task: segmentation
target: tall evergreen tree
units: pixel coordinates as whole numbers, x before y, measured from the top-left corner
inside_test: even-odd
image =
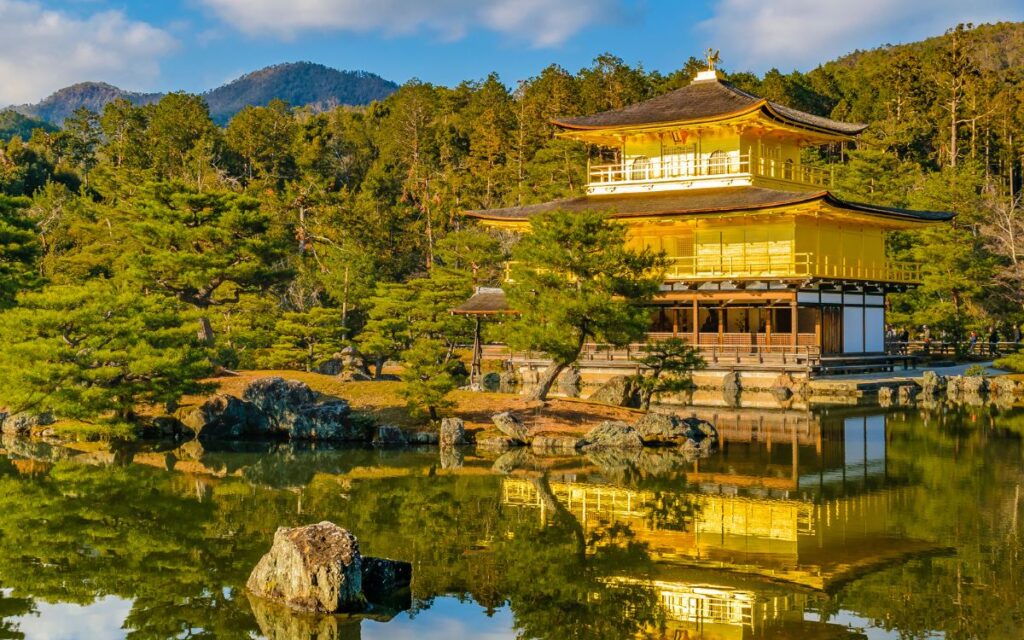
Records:
[[[143,404],[171,409],[183,395],[207,389],[199,380],[211,373],[208,355],[201,345],[182,305],[169,297],[140,293],[105,280],[94,279],[83,285],[57,285],[20,296],[18,306],[0,314],[0,370],[4,370],[4,384],[0,386],[0,403],[15,411],[50,412],[56,416],[94,422],[130,422]]]
[[[530,230],[513,250],[512,282],[507,285],[508,301],[519,314],[505,324],[506,339],[511,348],[544,353],[552,360],[530,397],[534,400],[544,400],[561,371],[577,360],[587,340],[622,346],[643,337],[648,323],[648,312],[641,305],[651,299],[660,286],[664,260],[649,250],[633,251],[625,247],[626,228],[597,213],[553,212],[531,218]]]
[[[36,236],[35,226],[25,213],[30,201],[26,198],[11,198],[0,194],[0,310],[13,305],[16,295],[21,291],[36,284],[38,278],[35,264],[41,252]]]

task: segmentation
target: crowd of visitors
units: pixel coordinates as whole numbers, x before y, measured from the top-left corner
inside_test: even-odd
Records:
[[[1022,337],[1021,325],[1015,324],[1005,327],[992,324],[979,334],[978,330],[970,330],[965,341],[954,339],[944,330],[935,331],[927,325],[922,325],[913,331],[907,327],[887,326],[886,333],[887,351],[907,356],[911,350],[921,350],[925,354],[953,352],[984,356],[997,357],[1005,352],[1016,351],[1021,347]]]

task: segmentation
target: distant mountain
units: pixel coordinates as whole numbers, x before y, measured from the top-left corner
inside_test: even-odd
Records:
[[[236,113],[246,106],[264,106],[274,99],[281,99],[293,106],[307,106],[319,111],[342,105],[362,105],[385,98],[397,89],[398,85],[377,75],[363,71],[342,71],[309,61],[274,65],[247,74],[229,83],[201,94],[209,105],[212,118],[223,125]],[[157,102],[165,94],[130,92],[103,82],[83,82],[59,90],[37,104],[14,106],[0,113],[13,112],[58,126],[80,106],[99,113],[106,104],[122,97],[138,105]],[[0,139],[8,138],[0,131]]]
[[[377,75],[363,71],[341,71],[319,64],[306,62],[273,65],[245,75],[227,84],[203,94],[210,108],[211,115],[215,121],[223,124],[232,116],[246,106],[264,106],[274,99],[280,99],[293,106],[307,106],[320,111],[343,105],[362,105],[385,98],[398,89],[398,85]]]
[[[126,91],[112,85],[100,82],[81,82],[59,90],[37,104],[11,107],[10,110],[58,126],[79,107],[84,107],[99,113],[106,104],[120,98],[125,98],[136,104],[145,104],[158,101],[163,94],[153,93],[138,93]]]

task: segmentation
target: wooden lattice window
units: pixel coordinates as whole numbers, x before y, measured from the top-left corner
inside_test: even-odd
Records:
[[[727,153],[720,150],[718,150],[711,153],[708,159],[708,175],[720,175],[729,173],[729,159]]]

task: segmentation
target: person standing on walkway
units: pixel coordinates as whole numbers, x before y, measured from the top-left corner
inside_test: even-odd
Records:
[[[972,330],[969,335],[968,354],[974,355],[976,349],[979,336],[976,330]]]
[[[998,346],[999,336],[998,331],[995,325],[991,325],[988,336],[989,354],[990,356],[994,356],[998,355]]]

